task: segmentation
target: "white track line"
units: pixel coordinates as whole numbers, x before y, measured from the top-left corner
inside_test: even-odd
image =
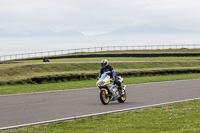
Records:
[[[19,128],[25,127],[31,125],[33,126],[34,125],[46,124],[49,123],[63,121],[72,120],[76,119],[90,116],[94,116],[106,114],[113,113],[128,111],[133,110],[137,110],[139,109],[152,107],[157,106],[165,105],[170,104],[183,102],[195,100],[199,100],[200,98],[200,97],[196,98],[182,100],[169,102],[168,102],[156,104],[149,105],[136,107],[123,109],[119,110],[116,110],[104,112],[91,114],[83,115],[79,116],[71,117],[64,118],[51,120],[47,121],[36,122],[34,123],[30,123],[18,125],[5,127],[1,127],[0,130],[6,130],[10,129]]]

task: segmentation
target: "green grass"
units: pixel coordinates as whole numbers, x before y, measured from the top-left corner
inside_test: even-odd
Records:
[[[0,77],[4,76],[6,76],[26,75],[31,73],[52,72],[81,71],[89,71],[94,70],[92,71],[99,70],[100,68],[100,60],[103,58],[73,58],[69,59],[55,59],[53,60],[49,63],[41,63],[43,62],[37,60],[33,61],[34,60],[24,61],[17,61],[22,63],[1,64],[0,65]],[[135,69],[150,68],[177,67],[195,67],[200,65],[200,57],[165,57],[137,58],[129,57],[125,58],[123,57],[115,58],[111,57],[107,58],[112,66],[116,69]]]
[[[83,80],[81,81],[72,81],[56,83],[40,84],[34,84],[16,85],[10,85],[0,86],[0,95],[15,94],[23,93],[40,92],[46,91],[63,90],[71,89],[84,88],[95,87],[96,85],[96,80]],[[173,80],[192,79],[196,79],[200,78],[200,74],[182,74],[180,75],[172,75],[158,76],[140,77],[124,77],[124,84],[134,84],[143,83],[154,82],[169,81]]]
[[[185,102],[173,104],[160,106],[144,109],[124,113],[112,114],[108,114],[97,116],[92,117],[92,116],[84,118],[71,121],[61,122],[46,125],[34,126],[35,127],[29,126],[25,128],[3,131],[5,133],[9,132],[14,133],[30,133],[28,132],[35,133],[42,132],[49,133],[53,132],[54,133],[67,133],[65,132],[72,133],[125,133],[123,132],[131,133],[153,133],[157,132],[170,133],[181,133],[185,132],[192,133],[190,132],[199,133],[200,131],[200,120],[199,115],[200,111],[199,108],[200,100],[193,101]]]
[[[100,65],[99,61],[98,63],[88,62],[90,63],[41,63],[31,64],[15,65],[12,67],[0,67],[0,81],[5,81],[5,79],[9,80],[9,78],[12,79],[14,78],[11,76],[20,76],[18,77],[19,79],[22,75],[25,79],[31,77],[42,75],[44,76],[49,74],[50,73],[56,73],[54,74],[63,73],[72,73],[77,72],[75,73],[88,72],[99,72],[100,68],[101,68]],[[147,61],[141,62],[114,62],[110,63],[113,67],[116,72],[125,69],[123,70],[143,69],[170,68],[189,67],[199,67],[200,65],[200,61]]]

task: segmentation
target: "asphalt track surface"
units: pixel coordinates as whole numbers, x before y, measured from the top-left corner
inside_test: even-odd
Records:
[[[153,105],[157,104],[183,100],[188,99],[192,99],[196,98],[199,99],[200,95],[200,79],[193,79],[195,80],[190,80],[170,81],[164,82],[150,83],[130,85],[127,86],[127,99],[125,103],[111,102],[107,105],[103,105],[100,101],[99,96],[99,89],[97,88],[78,89],[62,91],[49,92],[37,93],[21,94],[0,96],[0,129],[9,128],[13,126],[34,123],[39,123],[51,122],[55,120],[63,120],[73,118],[77,116],[81,116],[100,113],[105,112],[114,112],[117,110],[125,110],[129,108],[135,108],[143,106]]]

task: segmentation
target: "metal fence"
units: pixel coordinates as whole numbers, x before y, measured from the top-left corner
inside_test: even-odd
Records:
[[[198,49],[200,48],[200,44],[187,44],[182,45],[150,45],[132,46],[112,46],[94,47],[89,48],[71,49],[62,50],[52,51],[41,52],[29,53],[16,54],[0,56],[0,61],[5,61],[21,59],[30,58],[42,57],[47,56],[45,57],[52,56],[56,56],[60,55],[60,56],[68,54],[76,53],[93,52],[110,51],[117,51],[134,50],[156,50],[173,49]]]

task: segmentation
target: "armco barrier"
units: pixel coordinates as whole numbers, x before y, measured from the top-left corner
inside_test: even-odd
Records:
[[[95,47],[88,48],[72,49],[60,50],[54,51],[38,52],[32,53],[28,53],[18,54],[8,55],[0,56],[0,61],[5,61],[21,59],[32,58],[41,58],[45,56],[51,56],[64,55],[74,53],[83,53],[88,52],[86,53],[93,52],[110,51],[116,51],[133,50],[156,50],[173,49],[195,49],[200,48],[200,44],[189,44],[185,45],[153,45],[135,46],[113,46]]]
[[[156,53],[154,54],[96,54],[80,55],[75,55],[65,56],[67,55],[59,56],[54,56],[56,57],[52,56],[48,58],[50,59],[54,59],[69,58],[82,58],[97,57],[184,57],[182,56],[186,57],[191,56],[189,57],[200,56],[200,53],[162,53],[158,54],[160,53],[156,54]],[[42,60],[42,57],[37,57],[39,58],[29,58],[23,60]]]

